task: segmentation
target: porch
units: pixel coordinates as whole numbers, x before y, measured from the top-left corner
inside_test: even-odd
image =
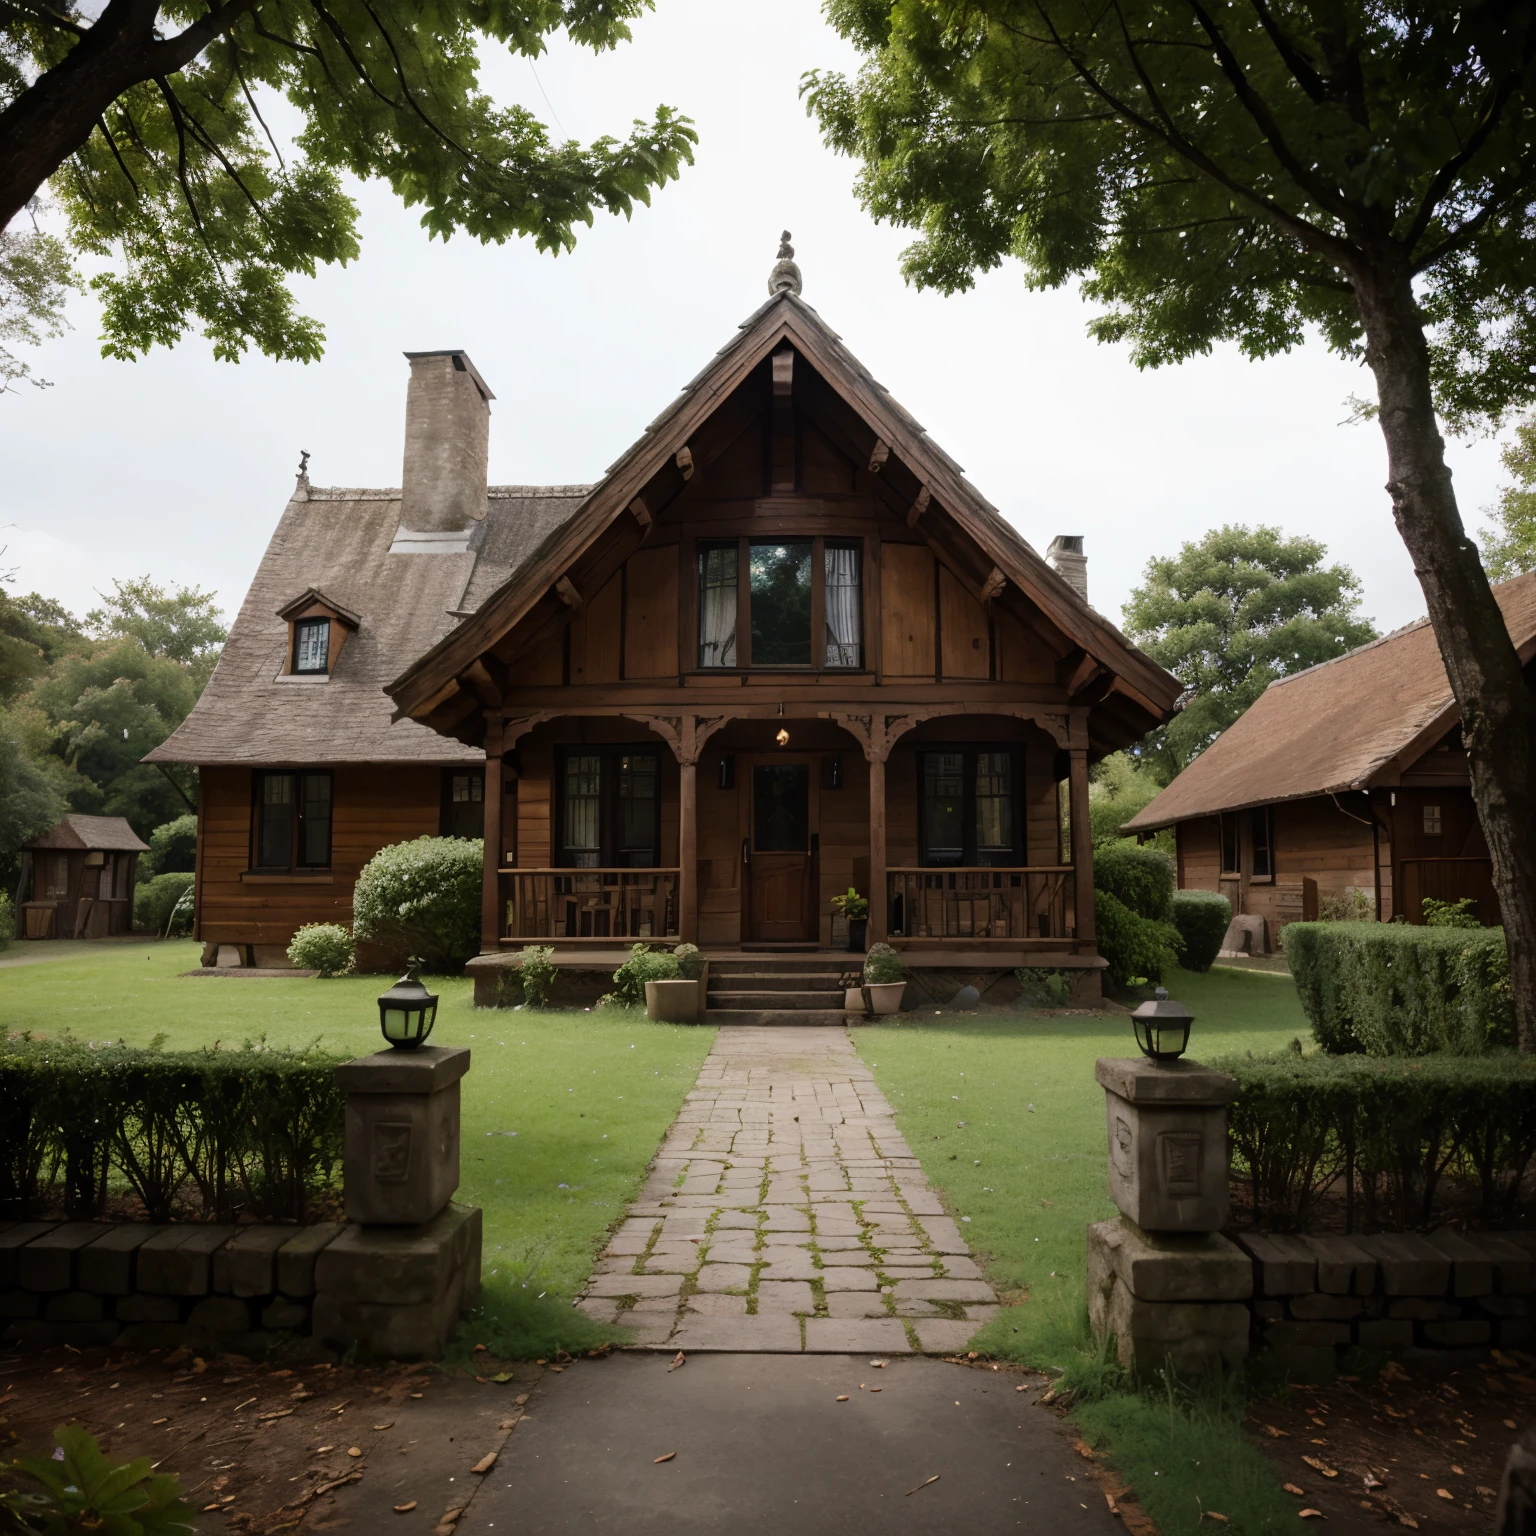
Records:
[[[1085,730],[1075,743],[1070,715],[979,713],[944,708],[895,718],[821,713],[808,718],[757,705],[734,717],[588,715],[507,721],[499,752],[488,759],[483,950],[495,952],[541,942],[565,951],[621,952],[637,940],[695,942],[712,955],[762,953],[779,946],[829,955],[848,953],[848,925],[831,901],[851,888],[869,900],[866,943],[889,942],[914,964],[921,955],[985,957],[992,970],[1094,956]]]

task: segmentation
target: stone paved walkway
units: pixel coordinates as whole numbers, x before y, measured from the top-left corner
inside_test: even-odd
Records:
[[[895,1126],[893,1113],[843,1028],[723,1027],[656,1159],[648,1181],[603,1255],[578,1305],[593,1318],[632,1328],[636,1347],[691,1351],[945,1353],[960,1349],[981,1321],[997,1313],[997,1300]]]

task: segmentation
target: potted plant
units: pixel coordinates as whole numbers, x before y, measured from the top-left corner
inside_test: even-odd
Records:
[[[845,919],[848,936],[848,952],[863,953],[866,948],[869,901],[860,895],[851,885],[846,894],[833,897],[830,903],[833,910]]]
[[[861,986],[847,988],[844,1008],[869,1014],[893,1014],[899,1012],[906,984],[904,967],[896,951],[887,944],[878,943],[870,949],[864,964]]]

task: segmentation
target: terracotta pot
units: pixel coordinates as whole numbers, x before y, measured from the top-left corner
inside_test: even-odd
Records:
[[[701,1015],[701,983],[697,980],[680,978],[645,982],[646,1011],[649,1018],[656,1022],[696,1023]]]

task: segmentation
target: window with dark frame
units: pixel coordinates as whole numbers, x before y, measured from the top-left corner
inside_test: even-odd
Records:
[[[329,645],[331,621],[325,618],[298,619],[294,625],[294,648],[293,669],[296,674],[322,674],[328,671]]]
[[[857,541],[802,538],[701,544],[697,551],[698,665],[701,669],[790,668],[858,670],[863,664],[862,545]],[[821,636],[815,634],[819,614]]]
[[[564,750],[558,778],[560,801],[557,813],[560,830],[559,866],[570,868],[653,868],[660,864],[660,757],[654,749],[624,747],[606,748],[573,747]]]
[[[484,837],[484,770],[451,768],[443,771],[442,803],[440,822],[440,835],[457,838],[477,839]]]
[[[1221,874],[1235,876],[1241,873],[1238,818],[1232,814],[1223,813],[1219,816],[1221,847]]]
[[[920,816],[920,863],[931,866],[1015,866],[1023,863],[1018,809],[1022,802],[1021,755],[1015,749],[963,748],[920,752],[918,756]]]
[[[254,788],[255,816],[253,863],[256,871],[281,872],[330,868],[332,853],[333,797],[332,773],[325,771],[264,771],[256,774]]]
[[[1250,812],[1251,865],[1250,878],[1255,881],[1270,881],[1274,879],[1274,829],[1273,810],[1269,807],[1261,807]]]

